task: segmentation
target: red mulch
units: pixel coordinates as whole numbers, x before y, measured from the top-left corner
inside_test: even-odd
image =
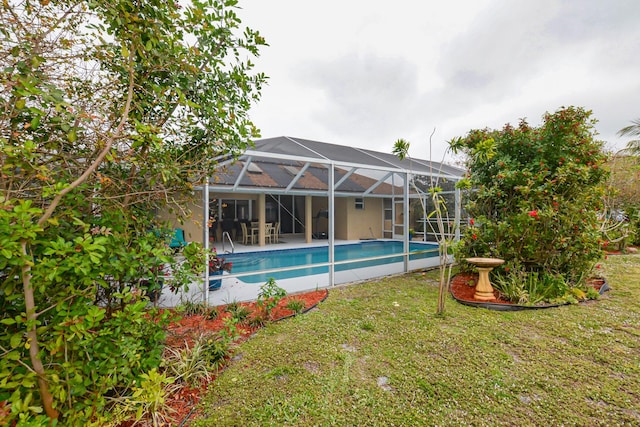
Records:
[[[224,306],[219,306],[219,316],[214,320],[210,320],[201,315],[186,316],[169,325],[166,345],[175,348],[181,348],[192,345],[195,338],[205,333],[215,333],[223,329],[224,319],[232,316],[224,310]],[[208,383],[204,384],[197,388],[185,387],[179,388],[174,395],[168,396],[165,403],[167,412],[175,423],[182,423],[188,415],[192,420],[197,414],[193,412],[208,386],[215,378]],[[294,312],[285,308],[287,302],[294,298],[305,302],[305,311],[313,307],[326,298],[329,293],[326,289],[306,293],[290,295],[282,299],[272,311],[271,321],[277,321],[294,315]],[[236,343],[246,340],[259,328],[237,325],[240,338]],[[240,304],[248,307],[252,313],[255,308],[255,302]],[[133,422],[121,423],[119,427],[127,427],[133,425]]]
[[[451,292],[457,299],[472,302],[486,302],[508,304],[514,304],[507,300],[500,298],[500,293],[494,289],[494,300],[482,301],[474,299],[475,288],[475,284],[477,284],[478,278],[478,273],[460,273],[451,278],[450,288]]]

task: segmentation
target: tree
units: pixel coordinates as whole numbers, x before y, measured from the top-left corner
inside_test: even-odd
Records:
[[[640,169],[637,156],[627,155],[628,150],[622,150],[609,158],[606,166],[610,172],[604,199],[604,211],[602,217],[603,244],[609,248],[626,249],[626,245],[630,243],[636,245],[640,243]]]
[[[624,250],[630,239],[634,245],[640,243],[640,187],[638,183],[638,156],[640,156],[640,138],[628,141],[626,148],[614,154],[608,164],[611,171],[610,181],[605,200],[605,207],[610,211],[617,214],[604,218],[602,227],[606,244],[617,243],[619,249]],[[635,137],[640,136],[640,118],[632,121],[632,125],[626,126],[617,133],[621,136],[628,136]]]
[[[602,142],[595,139],[594,122],[590,112],[581,108],[569,107],[544,115],[544,123],[539,127],[532,127],[523,119],[517,128],[507,124],[502,130],[471,130],[466,137],[452,139],[451,147],[466,154],[472,191],[467,209],[474,222],[466,229],[458,254],[459,260],[474,256],[500,257],[506,260],[505,266],[495,271],[513,280],[514,285],[521,286],[525,277],[540,277],[540,290],[544,285],[555,286],[552,297],[562,296],[567,286],[578,286],[582,284],[598,259],[602,256],[598,212],[601,208],[603,191],[607,173],[603,167],[606,157],[602,149]]]
[[[240,32],[235,0],[178,2],[124,0],[106,1],[3,1],[0,18],[2,82],[0,97],[0,320],[7,330],[0,333],[0,401],[9,400],[14,416],[27,417],[43,408],[48,417],[64,419],[67,425],[101,422],[107,397],[127,388],[143,372],[158,365],[162,338],[161,323],[149,322],[140,277],[150,277],[151,287],[158,284],[157,272],[170,260],[165,232],[153,213],[167,205],[180,210],[196,184],[211,174],[219,155],[239,155],[259,133],[247,116],[251,104],[258,100],[265,75],[252,73],[253,63],[244,57],[256,56],[264,39],[250,28]]]
[[[618,132],[618,135],[623,136],[637,137],[640,136],[640,118],[632,121],[633,124],[625,127]],[[635,155],[640,155],[640,139],[634,139],[629,141],[628,141],[626,149],[630,154]]]
[[[428,193],[430,196],[433,210],[429,212],[427,208],[427,204],[422,195],[424,192],[420,189],[418,184],[424,185],[419,177],[411,177],[410,182],[413,187],[420,196],[419,199],[422,210],[421,215],[425,218],[431,218],[435,217],[436,221],[435,228],[429,220],[429,224],[437,240],[439,252],[439,269],[440,275],[438,301],[436,310],[436,314],[441,315],[444,313],[445,303],[450,279],[451,269],[451,263],[449,263],[449,249],[451,246],[451,238],[453,231],[449,225],[445,225],[444,217],[448,217],[446,201],[442,195],[442,188],[438,186],[438,180],[433,180],[432,175],[428,179]],[[409,157],[408,151],[411,143],[403,139],[398,139],[394,144],[393,152],[401,161]],[[430,144],[435,128],[430,137]],[[447,264],[449,267],[447,275]]]

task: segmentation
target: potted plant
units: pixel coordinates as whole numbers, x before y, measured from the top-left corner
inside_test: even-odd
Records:
[[[415,230],[412,228],[410,228],[409,231],[409,240],[413,240],[413,236],[415,235]]]
[[[209,290],[212,291],[220,289],[222,284],[222,279],[211,279],[211,276],[215,276],[222,275],[226,271],[230,273],[232,269],[232,262],[227,262],[225,258],[218,256],[214,248],[214,252],[211,257],[209,261]]]

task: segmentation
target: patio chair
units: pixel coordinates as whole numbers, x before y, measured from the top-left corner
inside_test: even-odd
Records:
[[[265,242],[272,243],[272,233],[273,227],[272,223],[265,223]]]
[[[273,226],[271,227],[270,232],[270,240],[274,243],[278,243],[278,240],[280,232],[280,224],[279,222],[275,222]]]
[[[185,241],[184,234],[184,230],[180,228],[176,228],[174,231],[174,235],[169,245],[169,247],[175,250],[179,249],[187,245],[187,242]]]
[[[248,230],[247,225],[244,221],[240,223],[241,226],[243,242],[244,245],[247,245],[249,240],[251,240],[251,244],[254,244],[254,234]]]

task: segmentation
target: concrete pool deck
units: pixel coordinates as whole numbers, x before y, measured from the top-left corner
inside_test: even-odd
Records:
[[[224,305],[235,301],[239,302],[256,300],[263,283],[247,283],[226,273],[221,277],[222,283],[221,289],[208,292],[208,304],[212,306]],[[398,262],[334,272],[336,286],[405,272],[403,262]],[[324,239],[314,240],[310,243],[306,243],[302,235],[282,235],[279,243],[267,244],[263,246],[234,243],[234,253],[269,251],[299,248],[328,247],[328,240]],[[318,274],[277,280],[277,285],[286,290],[288,294],[293,294],[321,289],[329,288],[329,273]],[[161,307],[173,307],[188,302],[200,302],[204,301],[203,288],[203,280],[191,284],[188,291],[181,290],[177,293],[173,293],[168,289],[164,288],[158,302]],[[409,271],[438,265],[438,257],[409,261]],[[219,257],[224,257],[222,242],[212,242],[212,248],[216,248]],[[362,243],[363,241],[334,240],[335,245]],[[224,252],[231,253],[231,248],[228,242],[224,245]]]

